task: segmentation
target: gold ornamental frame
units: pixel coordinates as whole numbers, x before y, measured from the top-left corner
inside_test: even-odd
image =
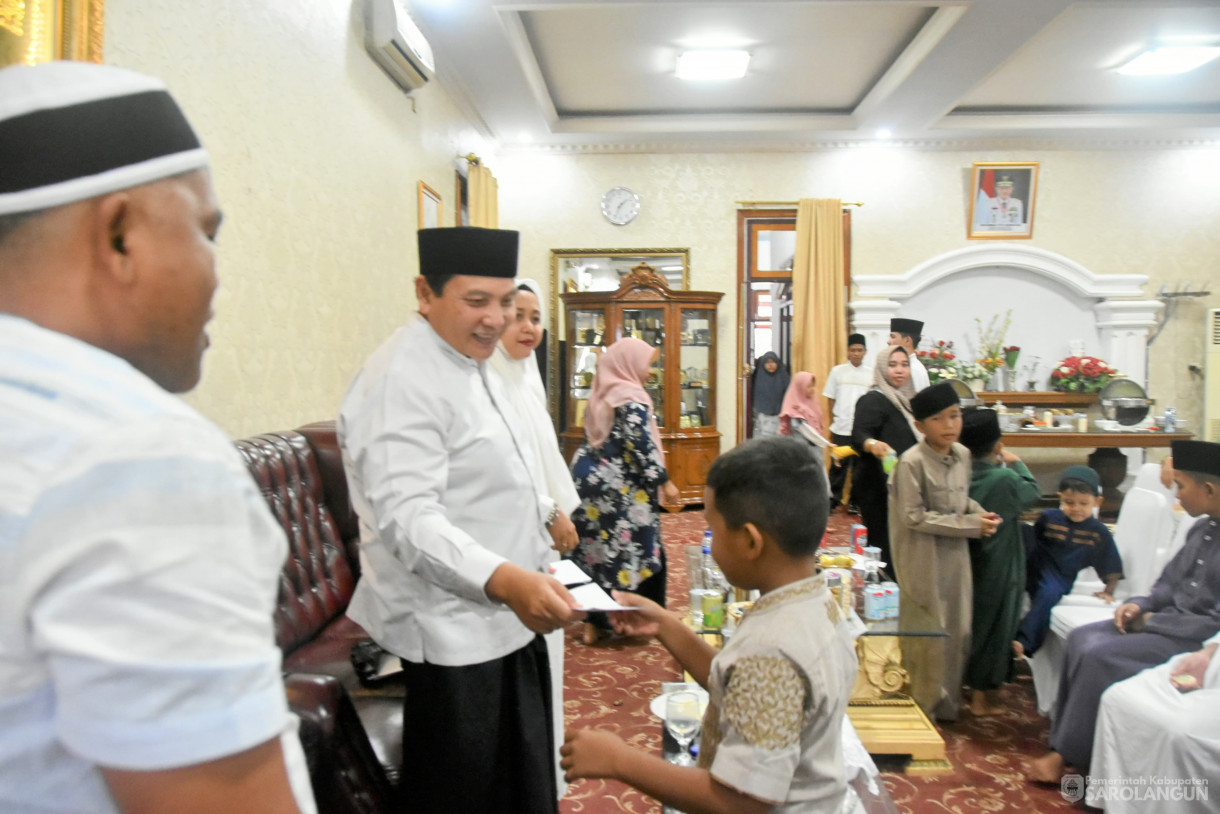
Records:
[[[0,67],[12,65],[30,65],[62,59],[103,63],[105,0],[0,0]]]

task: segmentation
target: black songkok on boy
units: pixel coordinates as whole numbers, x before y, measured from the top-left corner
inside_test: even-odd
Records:
[[[84,200],[207,167],[209,156],[161,80],[124,69],[81,62],[60,61],[32,66],[14,66],[0,70],[0,216],[38,211]]]
[[[866,346],[866,339],[864,335],[859,333],[849,334],[847,346],[858,345]]]
[[[963,416],[963,424],[959,439],[962,444],[973,449],[983,448],[1001,439],[1002,435],[998,420],[997,413],[991,409],[982,408],[969,411]]]
[[[890,331],[893,333],[905,334],[913,337],[922,335],[924,323],[918,320],[903,318],[892,318],[890,324]]]
[[[1171,447],[1174,470],[1186,472],[1195,472],[1220,477],[1220,444],[1202,441],[1190,440],[1172,442]]]
[[[910,399],[912,413],[915,419],[921,421],[940,412],[948,407],[960,404],[960,400],[955,390],[949,382],[940,382],[921,391]]]
[[[446,275],[467,275],[506,278],[516,278],[517,272],[519,233],[515,231],[474,227],[425,228],[418,231],[418,241],[420,272],[425,278]]]

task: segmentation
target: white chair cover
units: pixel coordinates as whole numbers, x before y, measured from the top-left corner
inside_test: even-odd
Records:
[[[1184,542],[1186,532],[1194,521],[1179,522],[1173,510],[1176,498],[1159,483],[1160,465],[1146,463],[1137,475],[1136,484],[1126,494],[1114,531],[1115,543],[1123,562],[1124,577],[1115,590],[1116,602],[1135,596],[1147,595],[1167,562]],[[1069,595],[1063,597],[1052,611],[1050,631],[1044,644],[1030,660],[1039,712],[1048,716],[1053,708],[1057,694],[1067,636],[1078,626],[1112,618],[1117,605],[1104,602],[1093,595],[1105,586],[1091,567],[1079,574]]]

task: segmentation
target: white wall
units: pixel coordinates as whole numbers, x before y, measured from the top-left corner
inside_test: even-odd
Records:
[[[483,143],[435,82],[407,98],[364,51],[358,3],[350,0],[297,0],[291,3],[238,0],[186,3],[175,0],[109,0],[106,6],[105,61],[164,78],[212,155],[214,180],[226,218],[219,240],[221,285],[202,384],[186,398],[235,437],[296,426],[335,416],[340,398],[365,357],[415,310],[412,279],[416,276],[417,181],[422,180],[443,195],[445,224],[453,224],[454,157],[470,151],[485,153]]]
[[[978,317],[984,330],[997,315],[996,327],[1002,326],[1007,312],[1011,309],[1012,321],[1005,344],[1021,347],[1017,371],[1022,372],[1038,358],[1036,377],[1040,389],[1046,389],[1046,382],[1056,362],[1069,354],[1069,341],[1082,339],[1085,347],[1099,351],[1101,343],[1093,310],[1096,299],[1083,297],[1049,278],[1009,268],[982,268],[941,279],[903,302],[901,312],[925,321],[925,344],[938,340],[952,341],[959,359],[977,358],[979,349],[979,325],[973,321]],[[1030,330],[1031,315],[1036,315],[1039,322],[1055,330]]]

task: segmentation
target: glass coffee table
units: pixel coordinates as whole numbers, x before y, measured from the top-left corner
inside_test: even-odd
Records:
[[[848,709],[848,714],[869,754],[911,755],[906,774],[934,774],[953,771],[946,756],[944,740],[918,704],[906,694],[909,684],[909,675],[902,662],[902,647],[947,638],[945,629],[929,612],[912,602],[900,602],[899,617],[895,619],[865,623],[867,630],[856,641],[859,668]]]

